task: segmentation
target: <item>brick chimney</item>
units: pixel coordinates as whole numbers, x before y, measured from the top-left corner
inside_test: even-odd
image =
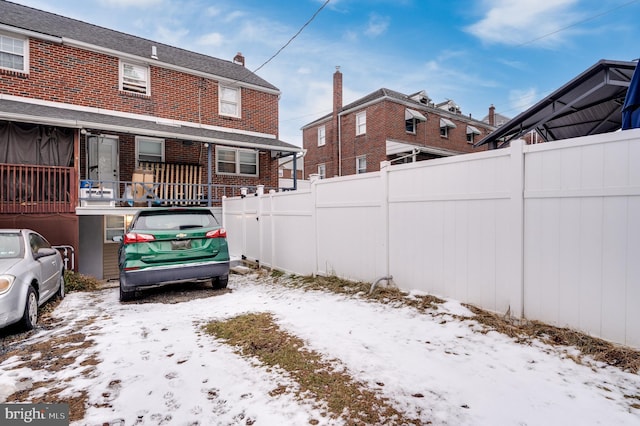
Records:
[[[495,108],[493,104],[491,104],[491,105],[489,108],[488,121],[490,126],[495,126]]]
[[[233,57],[233,62],[240,65],[245,66],[245,59],[241,52],[238,52],[234,58]]]
[[[333,76],[333,110],[331,140],[334,146],[332,156],[333,170],[326,170],[333,175],[341,175],[341,165],[339,164],[341,159],[340,153],[339,128],[340,122],[338,113],[339,114],[342,108],[343,94],[343,81],[342,74],[340,71],[340,66],[336,66],[336,70]]]
[[[340,71],[340,67],[336,65],[336,70],[333,76],[333,110],[334,118],[339,113],[342,107],[342,97],[343,87],[342,74]]]

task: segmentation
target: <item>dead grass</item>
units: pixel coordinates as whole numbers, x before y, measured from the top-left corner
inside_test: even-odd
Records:
[[[640,373],[640,351],[619,345],[567,328],[557,327],[535,321],[529,321],[519,322],[510,317],[489,312],[465,303],[466,307],[474,313],[473,319],[484,326],[484,332],[494,330],[513,338],[518,342],[524,344],[530,344],[535,339],[557,347],[574,347],[579,350],[581,355],[568,357],[580,364],[587,364],[587,357],[597,361],[633,373]],[[287,285],[311,290],[328,291],[340,294],[352,295],[382,303],[395,304],[414,307],[422,312],[436,308],[438,304],[445,303],[442,299],[428,295],[407,297],[407,294],[394,287],[378,287],[370,294],[371,284],[362,282],[352,282],[332,276],[328,277],[286,277],[272,274],[272,280]]]
[[[297,385],[293,390],[282,384],[271,391],[272,396],[290,392],[302,399],[314,399],[317,403],[317,408],[326,409],[331,418],[340,418],[350,425],[380,424],[391,425],[425,424],[417,419],[408,418],[389,404],[387,399],[370,390],[365,384],[355,381],[340,365],[338,361],[324,359],[322,355],[306,348],[302,340],[281,330],[268,313],[253,313],[236,317],[225,321],[209,323],[205,328],[206,332],[237,348],[238,352],[245,356],[255,357],[267,366],[284,370]],[[318,420],[310,420],[313,425]]]

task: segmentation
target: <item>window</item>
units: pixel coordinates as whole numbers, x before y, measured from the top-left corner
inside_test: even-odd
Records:
[[[114,237],[118,237],[125,234],[125,216],[107,215],[105,218],[105,243],[114,243]]]
[[[28,40],[23,38],[10,37],[9,35],[0,34],[0,68],[27,73],[28,71]]]
[[[407,133],[410,133],[415,134],[416,132],[416,119],[412,117],[413,118],[407,119],[406,118],[405,124],[405,128]]]
[[[229,116],[236,117],[240,117],[240,88],[234,88],[221,85],[219,89],[219,114]]]
[[[469,125],[468,124],[466,130],[467,142],[471,144],[473,144],[474,143],[475,135],[479,135],[482,133],[476,127]]]
[[[325,126],[322,126],[318,128],[318,146],[324,146],[326,142],[326,130]]]
[[[474,142],[474,138],[475,134],[473,133],[467,133],[467,143],[473,144]]]
[[[361,156],[356,158],[356,173],[359,174],[366,173],[367,169],[367,165],[366,156]]]
[[[258,175],[258,151],[230,148],[216,147],[216,172],[219,174],[230,174],[256,176]]]
[[[120,87],[122,91],[146,95],[150,95],[149,84],[149,69],[147,66],[130,64],[132,63],[120,62],[121,69],[120,72]]]
[[[366,133],[366,111],[356,114],[356,136],[358,135],[362,135]]]
[[[448,138],[449,134],[448,135],[449,129],[450,128],[455,128],[457,127],[455,123],[448,119],[440,117],[440,136],[446,138]]]
[[[164,140],[160,139],[143,137],[136,137],[136,161],[138,162],[142,161],[153,162],[164,162]]]
[[[319,165],[318,166],[318,174],[321,180],[326,178],[326,168],[325,164],[321,164]]]

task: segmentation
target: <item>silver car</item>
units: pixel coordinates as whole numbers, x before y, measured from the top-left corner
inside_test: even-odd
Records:
[[[64,298],[64,264],[60,252],[51,246],[43,236],[32,230],[26,229],[0,229],[0,328],[19,322],[22,328],[31,329],[36,325],[38,317],[38,308],[48,300],[57,295]]]

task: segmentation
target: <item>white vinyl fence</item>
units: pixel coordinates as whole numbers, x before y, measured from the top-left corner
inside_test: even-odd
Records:
[[[516,140],[510,148],[394,166],[383,163],[380,172],[313,181],[309,190],[264,194],[251,194],[243,198],[231,198],[223,200],[223,217],[232,256],[240,256],[280,270],[303,275],[329,275],[370,282],[389,277],[403,290],[418,290],[472,304],[491,311],[572,328],[622,344],[640,348],[640,129],[528,146]]]

